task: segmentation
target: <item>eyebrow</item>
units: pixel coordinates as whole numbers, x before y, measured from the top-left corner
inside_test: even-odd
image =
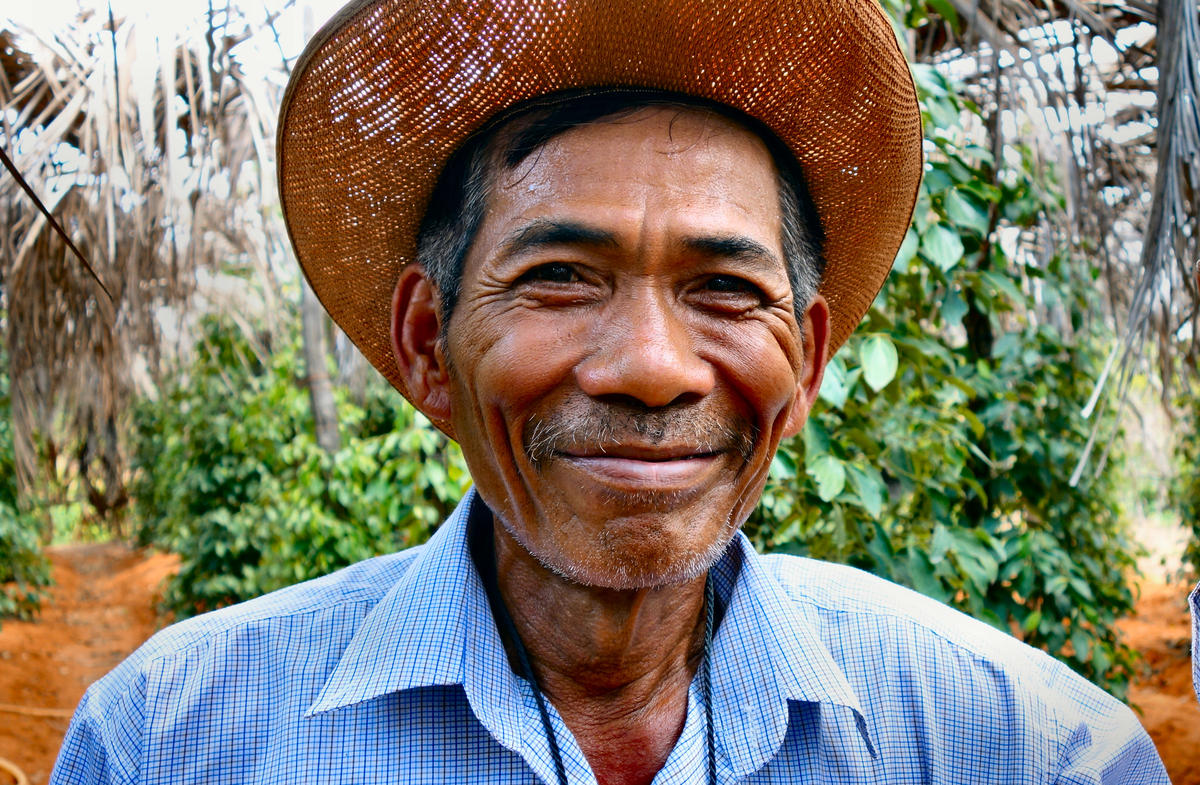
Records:
[[[539,219],[516,230],[505,239],[501,246],[505,255],[512,256],[546,247],[568,245],[613,248],[618,246],[617,238],[612,233],[575,222]]]
[[[779,256],[764,245],[747,237],[736,235],[726,236],[703,236],[686,238],[681,243],[685,249],[708,257],[728,259],[732,261],[747,262],[763,266],[775,267],[781,263]]]
[[[620,244],[613,233],[577,222],[546,219],[538,219],[515,230],[500,245],[505,256],[514,256],[551,246],[587,246],[609,248],[617,248]],[[738,235],[691,236],[680,241],[680,246],[687,251],[711,258],[751,263],[757,266],[774,268],[781,263],[779,256],[764,245],[747,237]]]

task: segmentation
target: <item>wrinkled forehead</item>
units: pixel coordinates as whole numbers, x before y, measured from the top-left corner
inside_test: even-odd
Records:
[[[647,185],[655,198],[670,198],[670,191],[694,191],[696,198],[724,199],[744,189],[778,205],[777,170],[761,139],[724,118],[708,112],[670,107],[648,107],[626,114],[611,116],[565,129],[501,171],[492,184],[492,194],[513,190],[531,192],[552,187],[582,193],[594,187],[611,188],[614,182],[625,181],[632,189],[625,194],[631,198]]]
[[[498,140],[498,148],[492,152],[500,155],[498,162],[511,172],[520,170],[529,164],[531,158],[545,156],[548,150],[567,148],[579,150],[581,145],[571,144],[582,136],[594,140],[618,135],[635,146],[629,150],[644,149],[669,157],[678,158],[707,149],[713,144],[735,139],[743,146],[741,156],[749,166],[764,161],[774,170],[775,164],[761,138],[745,127],[708,109],[676,105],[652,105],[634,107],[582,122],[546,129],[535,136],[529,129],[515,129],[506,139]]]
[[[546,99],[532,106],[521,108],[498,118],[468,147],[481,148],[492,174],[503,171],[519,178],[521,166],[563,137],[599,126],[637,125],[646,128],[647,143],[656,144],[665,155],[681,155],[702,144],[727,135],[753,137],[755,151],[747,163],[764,152],[775,172],[799,173],[799,166],[791,152],[764,124],[730,107],[691,96],[655,91],[614,91],[564,96]],[[666,134],[661,133],[660,127],[638,122],[655,113],[670,117]]]

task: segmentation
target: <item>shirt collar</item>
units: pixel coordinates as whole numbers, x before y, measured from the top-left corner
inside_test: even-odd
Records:
[[[466,676],[465,658],[469,649],[474,654],[497,654],[503,650],[478,652],[482,622],[494,630],[484,591],[470,558],[466,530],[471,506],[476,497],[473,488],[423,547],[401,577],[366,616],[305,716],[310,716],[375,698],[388,693],[428,686],[463,684]],[[487,630],[481,632],[486,643]]]
[[[821,704],[851,720],[871,758],[877,755],[868,733],[860,701],[803,607],[792,598],[770,571],[745,536],[739,533],[713,571],[716,593],[727,604],[713,644],[714,720],[718,742],[736,777],[742,777],[757,770],[776,754],[786,734],[789,717],[787,700]],[[748,722],[749,717],[759,717],[759,723]]]
[[[388,694],[420,687],[462,684],[480,721],[503,745],[517,750],[526,734],[522,709],[525,696],[509,666],[483,587],[470,556],[467,529],[471,508],[479,500],[473,488],[415,557],[404,574],[366,616],[305,716],[339,709]],[[797,609],[797,604],[768,570],[745,536],[739,533],[714,568],[714,585],[723,613],[713,644],[713,707],[719,750],[737,777],[757,770],[778,751],[788,728],[788,700],[825,704],[851,713],[865,747],[874,755],[859,700],[811,623]]]

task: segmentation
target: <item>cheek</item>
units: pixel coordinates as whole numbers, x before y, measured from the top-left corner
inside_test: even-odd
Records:
[[[502,428],[509,434],[519,434],[530,413],[552,396],[552,392],[570,378],[581,357],[585,327],[573,320],[539,318],[535,315],[526,315],[520,319],[480,319],[456,334],[451,344],[460,385],[452,406],[473,420],[480,420]]]
[[[788,412],[796,395],[802,354],[797,336],[784,329],[775,329],[768,324],[753,322],[740,324],[738,328],[715,336],[710,356],[733,389],[736,397],[746,402],[749,415],[760,425],[770,444],[774,445],[785,424]]]

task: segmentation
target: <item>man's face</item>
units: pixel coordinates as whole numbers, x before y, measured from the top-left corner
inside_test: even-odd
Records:
[[[757,502],[776,446],[802,425],[823,367],[826,311],[822,300],[809,313],[805,335],[796,319],[781,246],[780,213],[775,169],[763,144],[749,132],[713,114],[679,109],[645,109],[628,116],[578,127],[555,138],[493,184],[483,222],[464,263],[461,293],[441,351],[448,371],[451,429],[460,443],[480,493],[511,536],[544,566],[584,584],[616,588],[639,588],[689,580],[707,569]]]

